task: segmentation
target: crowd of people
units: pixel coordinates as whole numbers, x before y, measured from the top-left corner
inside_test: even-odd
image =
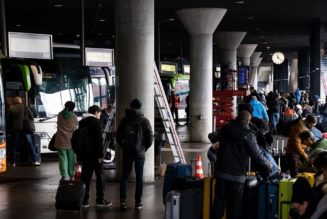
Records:
[[[322,104],[317,96],[310,97],[309,92],[297,90],[292,94],[271,92],[266,95],[262,92],[258,94],[253,88],[250,94],[238,106],[238,117],[208,136],[213,145],[208,152],[208,158],[214,166],[213,170],[216,178],[215,196],[212,219],[223,218],[225,209],[228,219],[241,218],[242,212],[242,201],[244,186],[249,169],[249,158],[251,157],[256,165],[255,170],[261,170],[272,171],[272,164],[262,151],[273,152],[273,134],[281,134],[288,137],[287,143],[285,147],[286,161],[283,168],[292,178],[296,178],[299,172],[315,172],[315,185],[311,189],[306,179],[297,180],[293,187],[293,193],[290,218],[326,218],[327,176],[327,141],[322,134],[326,132],[327,104]]]

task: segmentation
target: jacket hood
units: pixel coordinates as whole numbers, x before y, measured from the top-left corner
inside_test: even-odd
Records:
[[[95,118],[97,117],[93,114],[89,113],[85,113],[82,115],[82,119],[84,119],[90,117],[95,117]]]
[[[60,114],[63,118],[68,120],[72,118],[74,114],[73,112],[65,110],[64,110],[60,112]]]
[[[137,109],[126,109],[125,112],[127,118],[136,118],[143,117],[144,115],[142,111]]]

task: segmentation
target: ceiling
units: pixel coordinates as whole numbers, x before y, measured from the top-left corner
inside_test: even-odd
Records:
[[[309,45],[309,35],[314,18],[320,18],[322,30],[321,29],[322,48],[325,47],[327,36],[325,29],[327,25],[327,0],[321,0],[238,0],[155,0],[155,17],[156,31],[155,35],[156,43],[155,48],[158,48],[158,26],[160,22],[160,56],[170,58],[181,56],[188,58],[189,48],[189,35],[177,17],[175,11],[182,8],[205,7],[226,8],[227,12],[216,31],[243,31],[248,32],[242,43],[253,43],[258,44],[256,51],[262,51],[263,62],[270,62],[271,53],[277,50],[283,51],[289,59],[294,57],[301,48]],[[53,34],[54,42],[73,43],[78,43],[79,39],[81,23],[81,0],[5,0],[6,9],[6,15],[7,31],[11,31]],[[114,48],[115,33],[114,22],[114,0],[84,0],[85,8],[85,16],[86,46]]]

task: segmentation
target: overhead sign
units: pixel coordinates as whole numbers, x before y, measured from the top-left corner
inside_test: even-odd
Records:
[[[246,85],[248,82],[248,76],[249,68],[246,66],[241,66],[240,68],[239,66],[238,73],[238,84],[241,85]]]
[[[17,32],[10,32],[8,33],[9,51],[9,57],[24,58],[47,59],[53,59],[52,40],[52,35],[42,34],[25,33]]]
[[[114,65],[114,51],[113,49],[95,48],[85,48],[85,60],[86,66],[94,66],[103,67],[107,66],[109,67]]]
[[[167,62],[160,62],[160,73],[165,74],[176,74],[177,72],[177,63]]]

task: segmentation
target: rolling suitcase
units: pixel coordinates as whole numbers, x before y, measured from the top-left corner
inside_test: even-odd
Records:
[[[274,219],[278,217],[278,183],[276,182],[268,181],[264,181],[266,182],[262,182],[259,184],[258,193],[258,219]]]
[[[60,181],[56,195],[56,201],[55,206],[57,210],[80,210],[84,199],[85,193],[85,186],[83,182],[79,181]]]
[[[179,219],[180,217],[180,192],[173,190],[168,193],[166,198],[165,215],[165,219]]]
[[[200,189],[189,189],[181,191],[180,206],[180,219],[202,219],[203,205],[203,190],[202,188]]]
[[[173,190],[174,181],[179,178],[182,178],[186,176],[192,176],[192,169],[191,165],[179,163],[171,163],[173,164],[168,164],[164,178],[163,191],[162,193],[163,197],[163,203],[165,204],[167,193]]]
[[[257,218],[258,198],[258,187],[259,183],[256,176],[247,176],[246,180],[244,184],[243,203],[243,211],[242,209],[243,214],[242,214],[244,219],[255,219]]]
[[[289,218],[289,214],[291,203],[292,193],[293,189],[293,185],[296,180],[297,179],[282,179],[279,183],[279,195],[278,199],[279,203],[278,205],[279,209],[278,216],[279,219],[287,219]]]
[[[211,219],[212,207],[214,203],[215,191],[215,187],[216,181],[215,177],[205,177],[203,180],[203,214],[202,218],[205,219]],[[223,219],[226,219],[226,210],[224,215]]]

